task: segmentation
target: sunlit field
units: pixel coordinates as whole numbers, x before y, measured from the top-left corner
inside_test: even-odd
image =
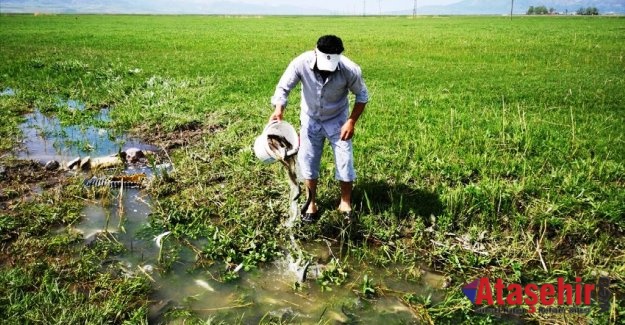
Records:
[[[357,322],[381,298],[392,296],[412,315],[411,322],[444,324],[507,322],[620,324],[625,314],[625,19],[617,17],[329,17],[110,16],[92,15],[31,16],[3,14],[0,18],[0,266],[0,315],[11,322],[94,323],[146,323],[158,286],[151,278],[173,272],[182,259],[181,247],[196,246],[194,262],[187,266],[188,272],[210,273],[213,282],[233,286],[232,308],[193,309],[188,301],[166,307],[154,322],[307,323]],[[321,219],[316,225],[297,224],[296,237],[303,246],[314,243],[335,247],[327,269],[319,278],[285,288],[288,294],[313,295],[321,300],[319,313],[302,319],[244,308],[268,304],[244,292],[248,275],[261,274],[288,250],[289,241],[282,226],[289,210],[287,177],[280,164],[260,164],[251,148],[271,113],[270,98],[282,73],[292,58],[314,46],[318,36],[334,33],[343,39],[346,55],[361,66],[371,99],[356,127],[354,142],[358,177],[353,204],[359,219],[347,226],[336,211],[338,196],[330,149],[324,153],[319,188]],[[118,134],[128,134],[165,149],[174,170],[147,188],[152,208],[142,233],[148,239],[170,230],[153,272],[123,272],[123,263],[114,262],[128,250],[110,233],[85,246],[82,235],[65,229],[82,221],[84,204],[103,197],[108,204],[117,200],[114,191],[103,193],[84,190],[82,174],[59,174],[59,183],[40,185],[47,176],[35,180],[17,167],[27,164],[14,156],[23,139],[19,126],[34,110],[60,119],[62,125],[97,125]],[[579,276],[584,283],[596,283],[600,276],[611,278],[611,307],[605,312],[594,302],[585,314],[530,313],[517,316],[480,313],[460,289],[479,277],[500,278],[507,283],[555,283],[558,276],[573,284]],[[385,283],[394,279],[420,284],[426,271],[444,279],[432,294],[388,289]],[[293,90],[285,119],[298,126],[299,92]],[[330,305],[346,307],[343,318],[324,312]],[[84,103],[84,110],[71,109],[57,103],[70,100]],[[107,109],[110,119],[98,120],[101,109]],[[366,303],[354,307],[354,298]]]

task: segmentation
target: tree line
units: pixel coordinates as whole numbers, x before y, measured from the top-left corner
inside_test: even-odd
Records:
[[[546,9],[548,8],[545,6],[539,6],[533,7],[535,6],[530,6],[527,12],[527,15],[542,15],[551,14],[555,13],[555,9],[553,8]]]
[[[597,8],[595,7],[588,7],[586,8],[582,8],[578,9],[576,13],[579,15],[599,15],[599,12]]]
[[[530,6],[526,14],[529,15],[540,15],[555,14],[557,13],[555,9],[550,7],[548,10],[546,6]],[[577,16],[578,15],[599,15],[599,11],[596,7],[592,7],[582,8],[584,7],[580,8],[576,11]]]

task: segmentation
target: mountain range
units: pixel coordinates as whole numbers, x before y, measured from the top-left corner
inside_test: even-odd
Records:
[[[37,12],[46,13],[95,13],[112,14],[116,13],[127,14],[223,14],[256,15],[329,15],[335,12],[321,8],[301,6],[282,5],[278,6],[267,4],[236,1],[180,1],[172,5],[172,1],[162,0],[120,0],[110,1],[98,0],[86,1],[72,0],[68,1],[58,0],[0,0],[0,13],[33,13]]]
[[[260,2],[249,2],[232,0],[214,1],[189,1],[179,2],[172,6],[172,2],[168,0],[117,0],[113,1],[97,0],[86,1],[74,0],[0,0],[0,13],[32,13],[36,12],[51,13],[93,13],[162,14],[206,14],[261,15],[334,15],[347,13],[318,7],[313,4],[305,6],[289,5],[272,5]],[[530,6],[545,6],[549,8],[553,8],[558,12],[566,12],[573,13],[580,8],[595,7],[603,14],[608,13],[625,14],[625,1],[621,0],[515,0],[514,5],[514,14],[524,14]],[[510,14],[511,1],[505,0],[490,1],[486,0],[463,0],[449,5],[429,6],[418,7],[417,14],[422,15],[455,15]],[[408,9],[381,13],[388,15],[410,15],[414,12],[410,6],[411,2],[407,1]]]

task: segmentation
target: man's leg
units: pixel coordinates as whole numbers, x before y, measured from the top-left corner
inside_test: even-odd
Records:
[[[338,208],[341,212],[347,212],[351,211],[351,201],[353,182],[356,178],[356,174],[354,169],[353,156],[352,140],[343,141],[338,138],[338,135],[330,137],[330,143],[333,149],[335,165],[335,179],[340,182],[341,198]]]
[[[311,201],[305,212],[308,213],[313,213],[317,212],[316,195],[320,164],[323,147],[325,139],[320,125],[314,121],[306,119],[307,120],[302,119],[302,122],[300,134],[300,146],[298,154],[298,160],[302,176],[305,181],[305,185],[311,191],[309,193]]]
[[[310,196],[310,203],[306,212],[309,213],[313,213],[317,212],[316,195],[317,186],[318,180],[316,179],[307,179],[306,181],[305,179],[305,184],[309,190],[310,191],[306,193]]]
[[[342,212],[347,212],[351,211],[351,197],[353,185],[353,182],[345,182],[341,181],[340,183],[341,193],[341,200],[338,209]]]

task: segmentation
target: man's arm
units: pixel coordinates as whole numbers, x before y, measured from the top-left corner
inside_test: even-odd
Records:
[[[355,103],[351,113],[348,119],[342,127],[341,130],[341,140],[345,141],[350,140],[353,136],[356,123],[363,112],[369,99],[368,90],[364,82],[360,68],[359,66],[354,66],[353,77],[349,85],[349,89],[355,96]]]
[[[283,118],[283,114],[288,102],[288,96],[290,92],[297,84],[300,80],[300,76],[297,72],[296,63],[297,65],[297,59],[290,63],[286,70],[283,74],[277,86],[273,96],[271,102],[274,107],[274,111],[271,115],[269,119],[270,122],[274,120],[281,121]]]

